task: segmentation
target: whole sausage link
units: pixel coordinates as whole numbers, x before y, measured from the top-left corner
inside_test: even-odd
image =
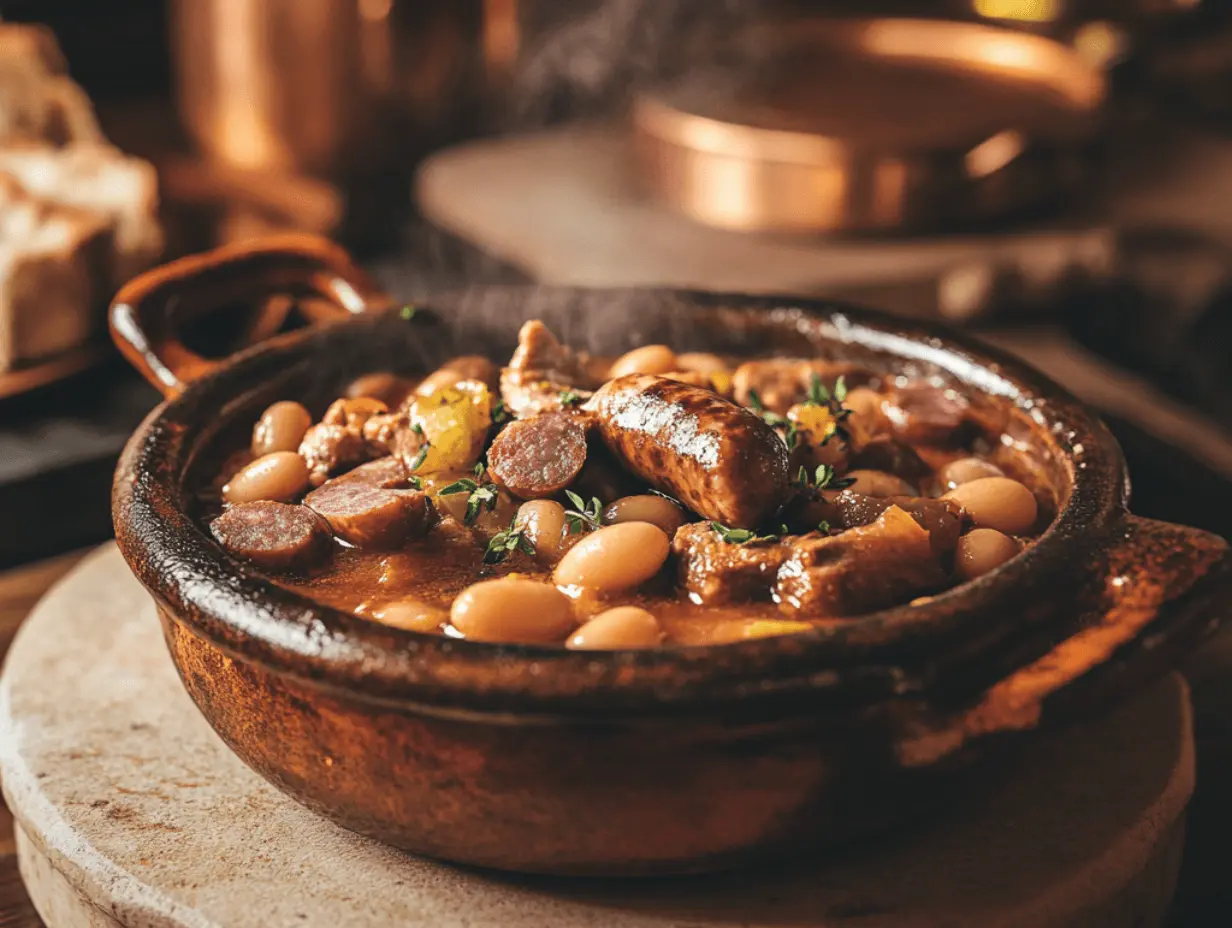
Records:
[[[702,516],[731,527],[753,528],[775,515],[790,494],[787,447],[761,418],[711,391],[652,375],[635,374],[611,380],[596,395],[598,429],[604,443],[625,467]]]

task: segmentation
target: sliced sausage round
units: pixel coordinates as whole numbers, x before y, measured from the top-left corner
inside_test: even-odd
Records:
[[[515,497],[528,500],[550,497],[573,483],[586,461],[587,450],[585,429],[577,415],[566,412],[543,414],[509,424],[494,440],[488,453],[488,470],[493,480]]]
[[[598,429],[603,441],[627,469],[679,500],[702,517],[731,527],[754,528],[777,513],[790,494],[788,452],[783,440],[760,417],[708,390],[653,375],[629,375],[609,382],[596,395]]]
[[[329,534],[320,518],[310,510],[302,506],[269,501],[256,501],[235,505],[210,523],[210,529],[216,540],[231,553],[267,570],[281,571],[310,566],[323,558],[328,550]]]
[[[367,482],[342,478],[328,482],[305,497],[304,503],[324,519],[337,537],[359,548],[391,548],[413,536],[422,535],[430,526],[432,512],[425,494],[419,491],[388,489]]]

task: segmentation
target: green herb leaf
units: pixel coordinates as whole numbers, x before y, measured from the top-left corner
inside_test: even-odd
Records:
[[[410,321],[416,316],[417,308],[411,304],[405,304],[399,311],[399,317],[405,321]]]
[[[510,553],[519,550],[529,555],[535,555],[534,545],[526,538],[522,530],[515,529],[516,516],[507,529],[493,536],[488,545],[484,557],[484,564],[495,564],[504,561]]]
[[[601,526],[600,519],[602,504],[598,498],[592,498],[588,504],[579,495],[572,491],[566,490],[566,495],[575,508],[566,511],[565,516],[569,534],[579,533],[588,528],[597,529]]]
[[[421,467],[426,459],[431,446],[429,442],[425,441],[408,467],[409,470],[414,471]]]
[[[424,436],[424,429],[420,423],[416,423],[411,426],[411,432],[419,436]]]
[[[758,392],[754,389],[749,389],[749,408],[756,413],[760,415],[766,410]]]
[[[837,378],[833,392],[833,396],[835,401],[840,404],[844,402],[847,397],[848,393],[847,387],[845,383],[845,377],[841,375]],[[848,414],[851,412],[848,410]]]
[[[773,534],[761,536],[752,531],[744,529],[734,529],[713,521],[709,524],[724,542],[738,545],[758,541],[775,541],[779,536]]]
[[[423,487],[422,480],[416,476],[412,476],[408,478],[409,486],[414,489],[422,491]]]
[[[814,480],[814,486],[818,489],[840,490],[853,485],[856,481],[852,478],[837,479],[837,472],[832,466],[823,464],[816,469]]]
[[[438,491],[438,496],[455,495],[461,493],[473,493],[477,488],[477,483],[473,480],[469,478],[463,478],[453,483],[452,483]]]
[[[476,480],[482,479],[486,470],[486,464],[481,460],[477,462],[472,471]]]
[[[575,406],[581,402],[581,398],[579,394],[572,390],[566,390],[559,393],[559,401],[562,408],[567,408]]]
[[[818,523],[818,531],[824,533],[828,533],[832,530],[830,525],[827,520],[823,520]]]
[[[788,422],[786,428],[784,439],[787,446],[788,450],[794,450],[798,443],[799,439],[798,429],[795,423]]]
[[[824,385],[819,374],[813,371],[810,376],[810,382],[807,395],[806,405],[823,406],[830,406],[832,399],[830,392]]]
[[[499,425],[509,421],[513,418],[506,409],[503,399],[498,398],[493,405],[491,415],[491,420],[494,425]]]

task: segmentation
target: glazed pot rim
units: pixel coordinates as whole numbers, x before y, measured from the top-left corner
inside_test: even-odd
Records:
[[[446,711],[574,712],[687,710],[836,696],[847,706],[922,694],[934,680],[936,649],[976,650],[985,636],[980,619],[1004,610],[1008,614],[1043,585],[1070,583],[1085,554],[1124,519],[1130,486],[1118,443],[1098,417],[1057,383],[1007,354],[943,327],[823,300],[657,289],[602,290],[512,286],[481,288],[530,294],[543,291],[659,298],[692,308],[707,319],[730,312],[797,329],[802,335],[860,346],[943,369],[959,383],[1004,398],[1029,415],[1049,438],[1072,483],[1054,521],[1032,545],[998,570],[920,602],[870,613],[852,622],[789,635],[707,646],[668,646],[647,651],[593,652],[529,645],[494,645],[394,629],[315,602],[272,582],[226,554],[183,509],[180,480],[204,423],[184,419],[187,409],[214,398],[225,419],[227,401],[257,364],[330,342],[338,326],[354,329],[390,324],[382,317],[360,317],[330,326],[291,333],[244,351],[153,410],[130,439],[117,470],[113,502],[117,542],[135,575],[173,618],[227,653],[321,685],[377,701],[438,707]],[[438,294],[412,322],[430,327],[440,320],[436,310],[466,296]]]

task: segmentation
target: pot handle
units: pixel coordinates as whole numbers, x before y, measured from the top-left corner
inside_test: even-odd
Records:
[[[1075,633],[985,691],[975,704],[910,734],[899,743],[899,760],[909,767],[930,764],[968,744],[993,735],[1035,728],[1046,715],[1066,716],[1126,696],[1174,668],[1180,658],[1220,625],[1232,602],[1232,557],[1227,540],[1199,529],[1127,515],[1101,552],[1103,586],[1093,591],[1092,604],[1084,613]]]
[[[109,309],[111,336],[124,357],[167,397],[177,395],[187,384],[214,369],[220,362],[205,358],[188,348],[177,334],[177,324],[187,313],[206,312],[239,300],[257,303],[269,301],[249,331],[250,337],[262,337],[277,331],[290,304],[270,298],[284,296],[317,298],[301,307],[313,323],[334,321],[356,314],[388,309],[393,303],[339,245],[320,237],[297,233],[266,237],[256,241],[231,244],[200,254],[178,259],[136,277],[120,290]]]

